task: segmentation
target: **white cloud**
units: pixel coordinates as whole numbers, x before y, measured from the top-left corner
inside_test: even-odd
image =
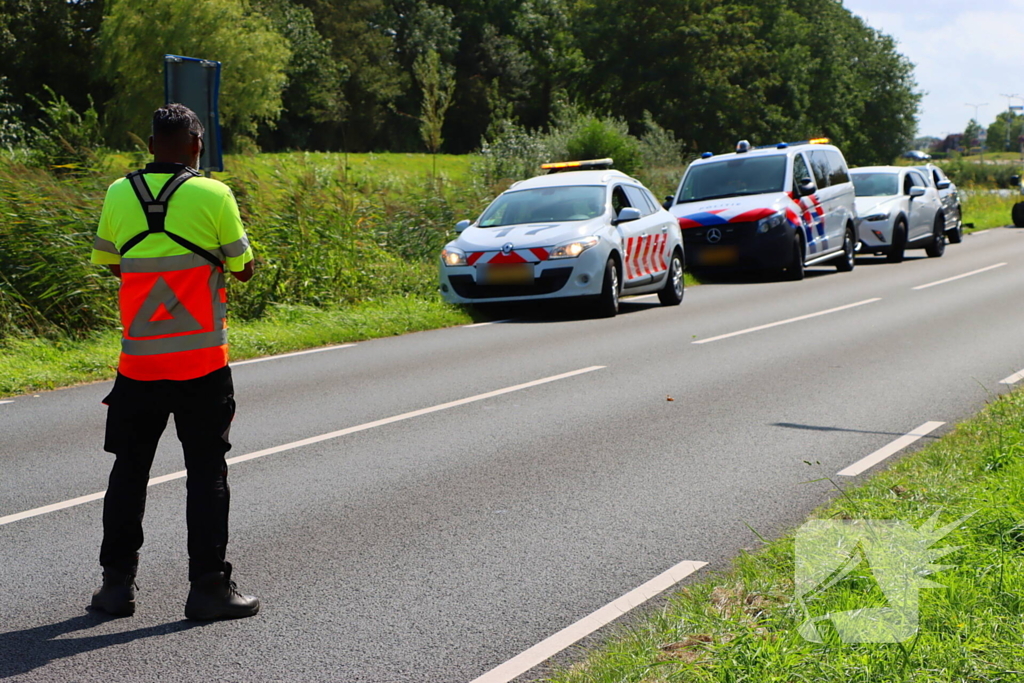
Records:
[[[898,41],[900,51],[916,65],[915,74],[919,89],[925,92],[921,107],[919,133],[938,136],[961,131],[975,111],[964,103],[988,104],[979,110],[979,118],[986,126],[997,113],[1006,109],[1007,99],[999,93],[1024,94],[1024,0],[977,0],[971,4],[958,0],[933,0],[920,4],[918,9],[894,10],[892,0],[845,0],[844,5],[869,25],[894,37]]]

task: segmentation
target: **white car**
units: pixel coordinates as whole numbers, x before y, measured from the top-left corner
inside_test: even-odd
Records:
[[[857,239],[853,184],[849,180],[847,164],[838,148],[821,139],[752,148],[747,141],[739,141],[736,153],[720,155],[707,153],[690,164],[674,197],[666,198],[666,205],[678,219],[693,269],[783,269],[789,279],[803,279],[804,267],[831,261],[841,272],[854,269]]]
[[[902,262],[906,249],[924,248],[930,257],[941,257],[945,249],[946,219],[938,192],[918,169],[911,167],[877,166],[851,169],[851,173],[856,191],[856,202],[859,219],[858,233],[862,254],[885,254],[889,262]]]
[[[554,173],[519,182],[496,198],[476,221],[461,221],[455,226],[458,236],[443,249],[440,260],[440,290],[446,301],[463,304],[575,298],[595,302],[598,315],[613,316],[618,312],[620,296],[656,292],[664,305],[678,305],[683,299],[684,252],[678,223],[637,180],[609,168],[611,159],[543,165]]]

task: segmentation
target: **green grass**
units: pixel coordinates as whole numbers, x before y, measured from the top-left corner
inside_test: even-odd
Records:
[[[321,346],[370,339],[474,322],[471,316],[461,308],[445,304],[436,297],[409,296],[386,299],[347,306],[325,309],[296,305],[276,306],[260,320],[230,323],[231,359],[237,360],[301,350]],[[107,329],[85,339],[10,338],[0,343],[0,397],[113,378],[115,372],[119,347],[119,331]]]
[[[729,571],[710,576],[672,596],[664,607],[628,623],[577,664],[558,670],[548,680],[554,683],[774,682],[857,683],[913,682],[1004,683],[1024,681],[1024,396],[1024,392],[1017,392],[996,400],[978,416],[859,487],[847,491],[812,516],[823,519],[901,520],[917,528],[936,512],[942,525],[972,515],[936,546],[963,546],[936,562],[952,567],[929,577],[946,587],[922,589],[919,634],[905,643],[843,644],[830,628],[823,628],[824,644],[805,641],[797,631],[805,616],[794,605],[794,541],[792,535],[771,542],[757,552],[740,554]],[[814,615],[869,606],[880,596],[858,571],[852,580],[841,581],[807,605]],[[826,476],[815,463],[808,466],[808,480]]]
[[[1018,195],[1004,197],[988,193],[983,190],[971,193],[962,193],[961,197],[964,223],[973,223],[973,228],[968,228],[965,232],[971,232],[982,229],[1012,225],[1011,212],[1013,205],[1024,198]]]

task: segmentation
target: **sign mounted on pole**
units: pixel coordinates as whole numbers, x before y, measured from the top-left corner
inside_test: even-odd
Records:
[[[193,110],[201,120],[205,129],[204,148],[200,161],[200,170],[211,171],[223,171],[222,141],[219,120],[219,92],[221,68],[221,62],[174,55],[164,55],[164,66],[165,103],[181,103]]]

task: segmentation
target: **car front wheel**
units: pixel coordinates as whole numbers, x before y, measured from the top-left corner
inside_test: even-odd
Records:
[[[903,261],[905,252],[907,233],[907,227],[905,222],[901,218],[895,225],[892,233],[891,244],[886,255],[887,262],[892,263],[899,263]]]
[[[1014,226],[1019,228],[1024,226],[1024,202],[1017,202],[1012,208],[1012,221]]]
[[[597,303],[596,312],[599,317],[613,317],[618,313],[619,309],[620,284],[618,267],[614,259],[609,259],[606,265],[603,281],[603,287]]]

